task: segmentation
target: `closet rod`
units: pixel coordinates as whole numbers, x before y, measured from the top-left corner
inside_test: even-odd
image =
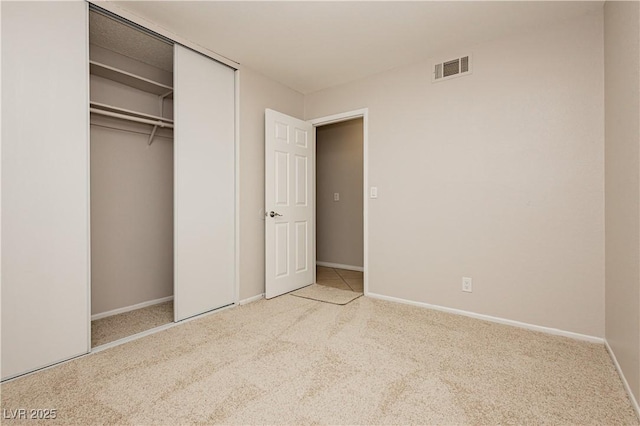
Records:
[[[127,120],[161,127],[162,128],[168,128],[172,129],[174,128],[173,124],[168,123],[160,121],[151,120],[137,117],[127,115],[113,112],[101,110],[96,108],[90,108],[90,112],[106,116],[123,119]]]
[[[150,136],[150,133],[146,132],[132,130],[128,129],[124,129],[120,127],[110,126],[102,124],[91,123],[92,128],[93,126],[112,130],[130,133],[148,136]],[[153,138],[158,138],[173,139],[173,137],[172,136],[156,134]]]

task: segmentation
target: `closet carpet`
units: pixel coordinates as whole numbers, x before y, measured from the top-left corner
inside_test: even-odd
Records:
[[[362,297],[343,307],[287,295],[216,313],[1,385],[3,409],[57,409],[57,419],[47,424],[313,424],[559,424],[638,425],[636,416],[604,346],[425,309]],[[20,423],[5,419],[2,424]]]
[[[163,325],[173,322],[174,318],[173,301],[169,301],[147,307],[92,321],[91,326],[91,332],[92,348],[98,346],[108,343]]]

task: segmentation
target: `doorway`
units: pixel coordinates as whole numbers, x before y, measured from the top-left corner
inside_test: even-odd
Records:
[[[316,255],[316,160],[316,127],[357,119],[361,119],[362,135],[362,193],[362,288],[364,295],[368,294],[368,139],[368,109],[358,110],[337,114],[308,121],[304,121],[269,109],[265,110],[265,295],[268,299],[312,285],[317,282]],[[377,195],[377,188],[372,188],[371,195]]]
[[[360,148],[356,142],[349,150],[360,151],[361,171],[355,166],[348,167],[349,163],[346,159],[347,153],[341,159],[346,165],[340,165],[344,169],[351,169],[351,180],[356,181],[352,175],[359,174],[360,191],[356,189],[352,182],[344,195],[338,191],[329,190],[328,195],[316,195],[316,233],[314,237],[317,245],[315,283],[322,284],[330,280],[341,289],[347,287],[352,291],[359,291],[367,295],[369,291],[368,248],[368,215],[369,203],[368,190],[369,186],[368,173],[368,108],[331,115],[309,121],[316,129],[316,155],[319,143],[328,135],[330,140],[337,141],[353,138],[358,140]],[[327,247],[325,243],[336,244],[319,236],[327,224],[331,223],[331,216],[324,218],[318,217],[325,212],[319,212],[327,203],[336,207],[333,213],[340,213],[346,206],[361,214],[361,222],[357,221],[354,214],[350,212],[350,223],[357,227],[361,226],[362,233],[352,238],[350,246],[352,251],[350,255],[340,253],[337,257],[324,251]],[[324,172],[319,171],[319,167],[325,167],[324,162],[331,163],[331,157],[322,159],[317,163],[316,176],[316,187]],[[346,259],[346,263],[327,261],[323,256],[329,259]],[[360,211],[357,203],[352,203],[357,196],[361,198]],[[359,240],[361,251],[354,247],[354,241]],[[339,203],[351,200],[351,206],[340,205]],[[351,152],[351,162],[359,159]],[[357,264],[361,253],[362,266]],[[319,197],[328,197],[328,200],[319,200]],[[335,281],[337,276],[342,283]],[[325,190],[317,187],[316,191]],[[336,150],[334,154],[342,151]],[[355,257],[353,251],[357,253]]]
[[[316,127],[316,284],[359,293],[364,292],[364,193],[363,118],[360,117]]]

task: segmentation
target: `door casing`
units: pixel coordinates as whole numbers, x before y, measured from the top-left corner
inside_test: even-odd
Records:
[[[362,192],[363,200],[362,204],[363,226],[363,261],[364,291],[365,297],[368,293],[369,289],[368,283],[369,279],[368,268],[368,216],[369,218],[368,193],[368,137],[367,122],[369,110],[367,107],[359,110],[350,111],[318,118],[309,121],[314,128],[357,119],[362,117],[362,163],[363,167]],[[313,221],[315,225],[313,229],[313,243],[316,244],[317,238],[317,213],[318,205],[316,201],[313,211]],[[314,178],[314,183],[316,185],[318,169],[316,164]],[[316,271],[314,268],[313,282],[317,282]],[[313,158],[317,158],[317,153],[318,145],[316,142],[316,152]]]
[[[360,118],[363,119],[363,212],[363,253],[364,257],[363,262],[364,294],[366,297],[369,293],[368,254],[368,220],[369,200],[368,157],[368,108],[361,109],[335,114],[314,119],[308,120],[315,128],[322,126]],[[316,241],[316,228],[314,225],[313,236],[314,245]],[[317,271],[314,267],[314,282],[317,282]],[[314,224],[317,224],[316,215],[316,209],[314,209]]]

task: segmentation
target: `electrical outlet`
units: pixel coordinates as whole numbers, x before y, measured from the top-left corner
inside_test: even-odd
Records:
[[[463,277],[462,280],[462,291],[465,292],[472,292],[472,278],[468,277]]]
[[[340,194],[336,192],[336,193],[333,194],[333,200],[337,202],[338,201],[340,200]]]

